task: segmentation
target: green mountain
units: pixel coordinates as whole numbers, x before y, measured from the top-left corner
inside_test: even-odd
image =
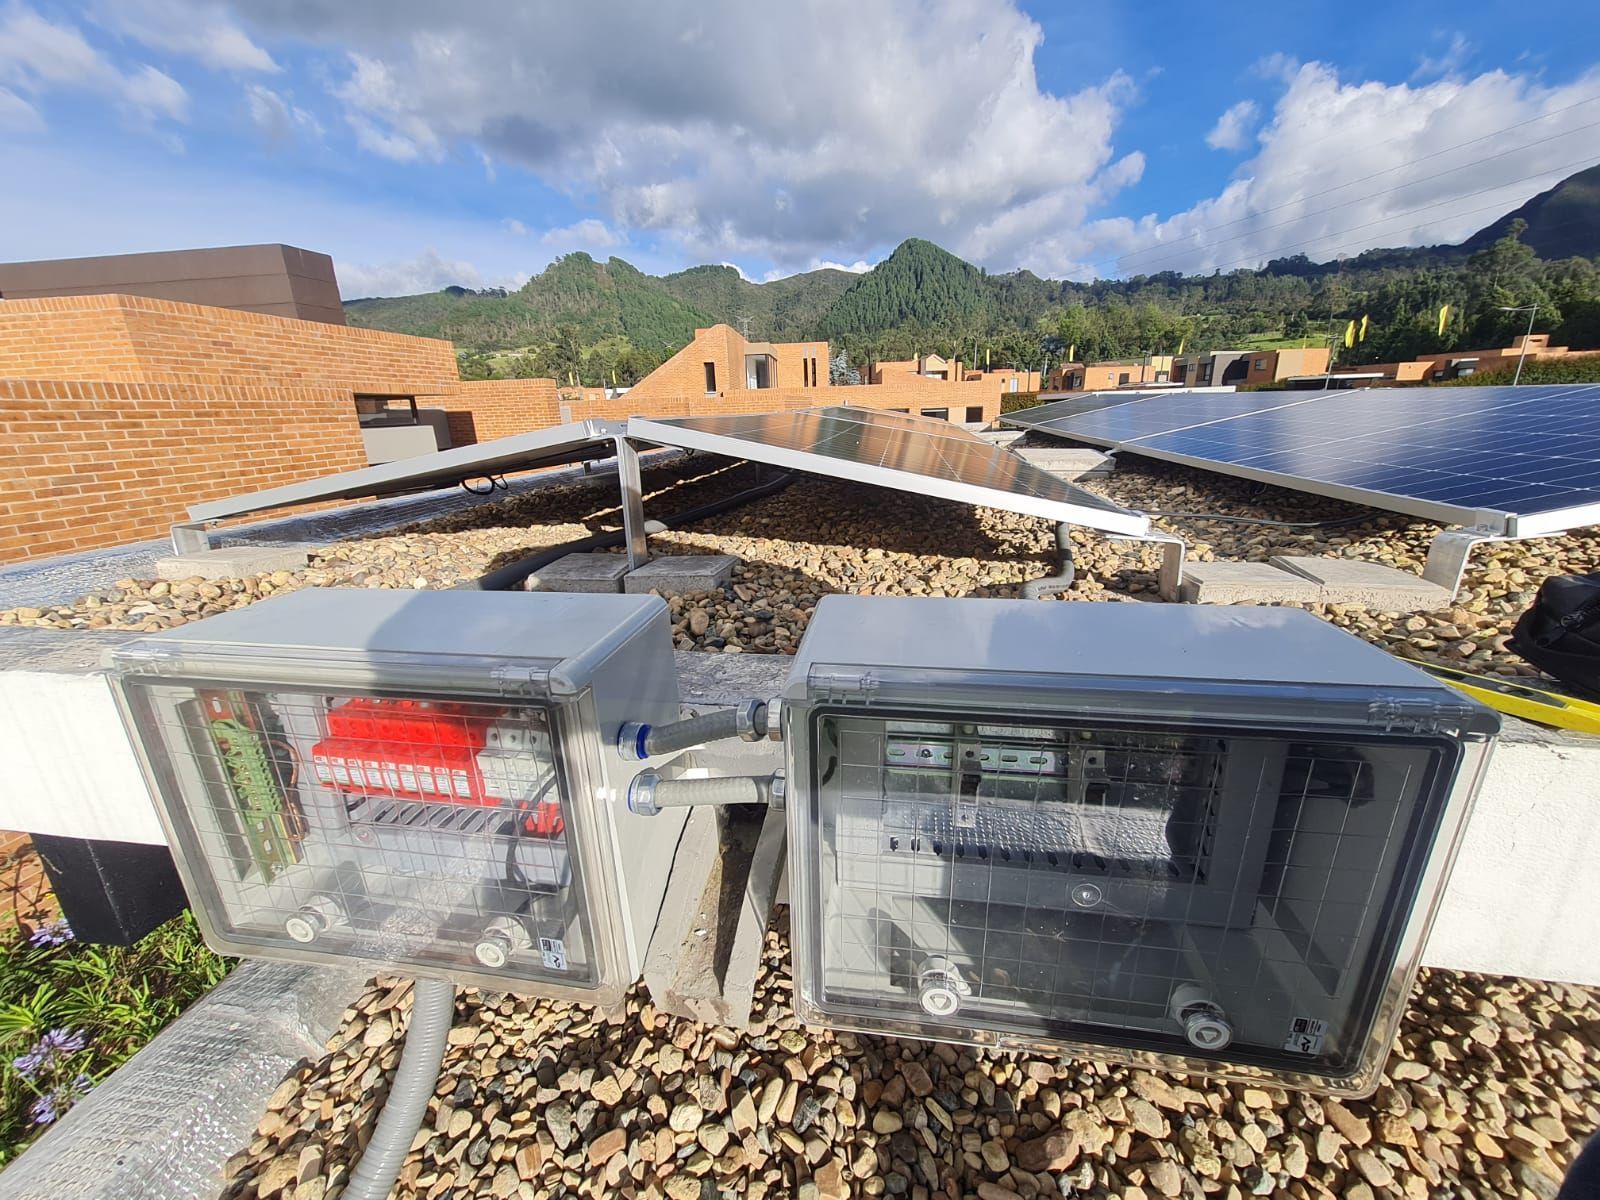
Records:
[[[622,336],[637,347],[679,347],[691,337],[694,329],[718,320],[665,288],[662,280],[647,275],[617,257],[600,264],[584,252],[566,254],[514,292],[492,289],[481,293],[456,287],[425,295],[354,300],[343,304],[349,324],[449,339],[468,350],[494,350],[537,344],[550,340],[560,326],[573,326],[584,345]]]
[[[619,337],[646,351],[674,350],[690,339],[695,328],[721,321],[736,325],[747,319],[752,337],[782,340],[812,336],[822,316],[856,277],[847,272],[829,269],[805,273],[762,284],[749,283],[731,266],[702,266],[662,277],[649,276],[617,257],[599,263],[584,252],[563,255],[517,290],[449,288],[425,295],[351,300],[343,305],[350,324],[454,340],[462,348],[484,352],[540,344],[555,338],[562,327],[571,326],[584,346]]]
[[[835,269],[822,269],[759,284],[746,280],[733,266],[698,266],[659,278],[658,283],[670,294],[696,311],[716,315],[716,319],[739,327],[741,320],[748,320],[751,336],[779,341],[802,340],[815,336],[823,316],[858,277],[852,273]]]
[[[1600,234],[1600,166],[1573,176],[1456,246],[1378,249],[1326,264],[1295,254],[1259,268],[1190,276],[1173,272],[1086,283],[1043,279],[1025,270],[992,275],[923,239],[908,239],[868,273],[818,270],[758,285],[727,266],[700,266],[657,278],[614,256],[602,263],[581,252],[562,256],[516,291],[451,288],[427,295],[349,301],[344,307],[351,324],[447,338],[471,354],[473,371],[551,375],[593,382],[636,379],[689,340],[695,328],[722,321],[763,340],[828,339],[859,362],[932,351],[1029,366],[1071,350],[1090,360],[1173,350],[1319,342],[1355,319],[1370,316],[1375,335],[1347,357],[1400,356],[1511,337],[1502,306],[1539,303],[1537,326],[1574,345],[1594,345],[1600,316]],[[1456,315],[1451,331],[1437,333],[1438,308],[1448,302]]]
[[[1470,252],[1485,248],[1504,236],[1514,220],[1523,220],[1527,226],[1520,239],[1541,258],[1549,260],[1577,257],[1600,257],[1600,164],[1569,177],[1471,236],[1461,245],[1463,250]]]

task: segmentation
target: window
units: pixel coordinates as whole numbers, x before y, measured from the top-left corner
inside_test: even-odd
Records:
[[[923,417],[944,419],[948,420],[949,416],[949,412],[948,408],[921,409],[921,414]]]
[[[984,423],[984,411],[982,405],[978,406],[967,406],[965,418],[966,423]]]
[[[1127,385],[1130,381],[1130,374],[1126,372],[1121,372],[1118,376],[1118,383],[1121,385]]]
[[[1266,370],[1268,361],[1266,357],[1259,357],[1254,360],[1254,369],[1258,371]]]
[[[1010,385],[1009,389],[1011,393],[1016,393],[1018,390],[1018,380],[1014,377],[1009,381]]]
[[[1172,374],[1172,381],[1181,384],[1186,381],[1187,373],[1187,364],[1179,364],[1174,367]]]
[[[715,393],[717,389],[716,382],[716,367],[714,362],[709,361],[704,363],[705,380],[705,390],[707,394],[711,394]]]

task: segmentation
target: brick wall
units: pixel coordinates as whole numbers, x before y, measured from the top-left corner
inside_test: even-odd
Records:
[[[366,465],[351,391],[332,387],[235,387],[0,378],[0,562],[18,561],[158,537],[195,502],[266,488]]]
[[[119,294],[0,301],[0,377],[208,384],[333,385],[357,392],[396,395],[430,394],[450,391],[459,382],[454,349],[449,341]]]
[[[460,381],[446,395],[419,397],[418,405],[445,409],[453,447],[469,445],[560,424],[562,419],[555,381],[550,378]]]

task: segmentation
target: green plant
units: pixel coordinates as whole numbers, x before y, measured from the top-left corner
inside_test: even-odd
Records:
[[[0,946],[0,1164],[11,1161],[41,1128],[48,1125],[226,975],[232,964],[205,948],[191,914],[185,913],[128,948],[77,943],[64,919],[14,931]]]
[[[1003,394],[1001,404],[1001,414],[1007,414],[1036,406],[1040,403],[1037,392],[1018,392]]]

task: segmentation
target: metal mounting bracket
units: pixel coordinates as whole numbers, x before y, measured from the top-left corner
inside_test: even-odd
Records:
[[[1481,529],[1442,530],[1431,542],[1421,578],[1448,589],[1453,600],[1458,589],[1472,550],[1481,543],[1528,540],[1521,536],[1496,533]]]

